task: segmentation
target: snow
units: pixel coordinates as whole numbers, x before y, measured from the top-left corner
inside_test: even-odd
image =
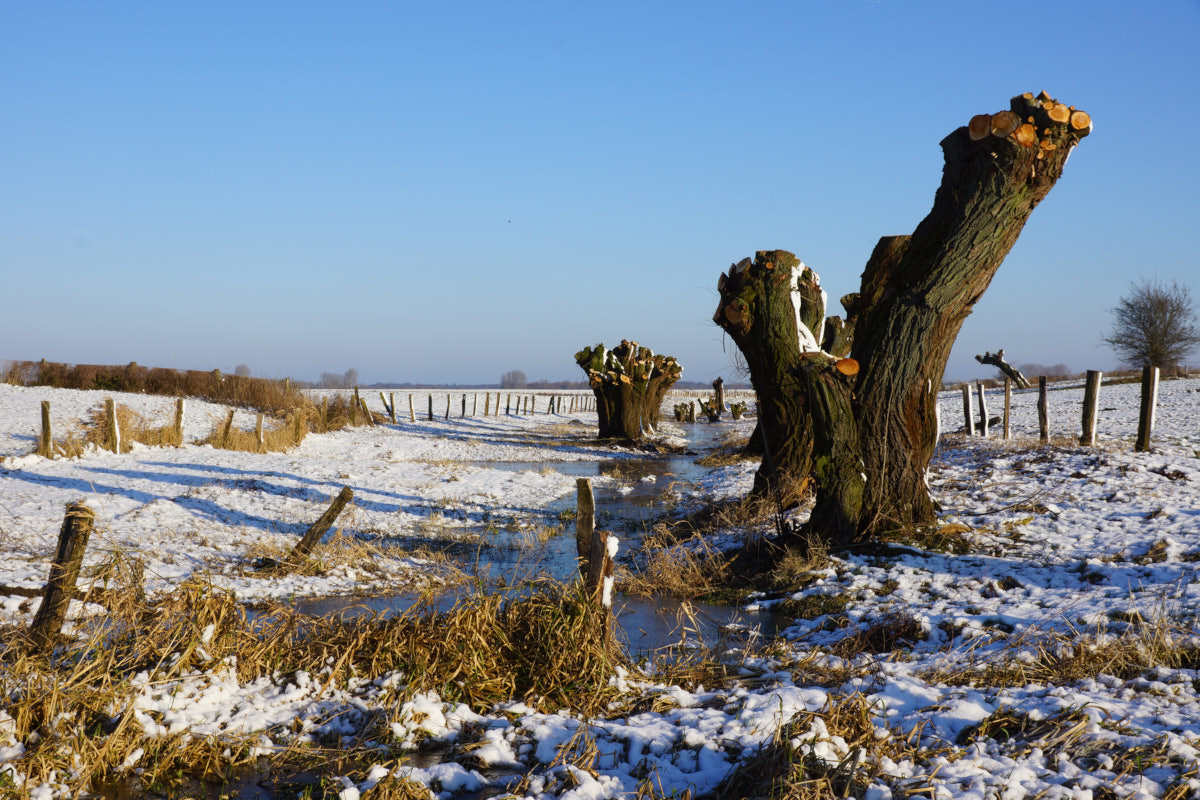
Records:
[[[863,758],[823,714],[855,693],[867,703],[879,741],[904,737],[919,749],[870,763],[868,798],[906,797],[906,787],[936,786],[936,797],[1018,798],[1159,797],[1176,785],[1184,796],[1200,796],[1200,673],[1187,660],[1116,676],[1102,672],[1048,683],[985,681],[989,665],[1037,665],[1114,641],[1163,642],[1183,654],[1200,645],[1200,380],[1163,381],[1152,452],[1134,453],[1139,386],[1103,386],[1098,407],[1098,448],[1037,444],[1036,392],[1014,392],[1012,441],[943,436],[926,480],[947,524],[961,526],[972,550],[960,556],[907,546],[886,557],[852,553],[839,556],[791,595],[844,597],[844,616],[794,620],[767,653],[734,656],[743,680],[708,688],[671,685],[646,666],[618,670],[611,680],[628,701],[600,718],[515,701],[480,714],[427,690],[397,702],[404,675],[361,675],[339,682],[302,672],[239,679],[235,663],[212,662],[169,681],[134,675],[127,701],[148,744],[121,766],[136,772],[153,740],[185,733],[248,742],[264,754],[299,743],[369,735],[400,752],[431,743],[469,745],[470,762],[407,762],[388,755],[358,778],[339,775],[337,797],[360,797],[393,773],[427,785],[439,798],[520,790],[525,797],[608,798],[634,795],[649,774],[661,795],[711,792],[737,764],[771,742],[783,724],[799,719],[791,742],[800,752],[833,765]],[[60,429],[83,417],[110,393],[0,386],[0,586],[42,586],[66,503],[83,497],[98,514],[87,563],[93,566],[118,552],[143,559],[151,595],[199,575],[247,600],[371,592],[446,579],[441,567],[400,553],[368,569],[341,566],[313,576],[263,577],[245,568],[245,554],[259,544],[290,547],[344,484],[355,489],[354,507],[340,522],[344,534],[380,542],[416,536],[446,541],[489,520],[545,521],[575,490],[574,477],[551,470],[504,470],[497,463],[634,458],[545,427],[593,422],[594,414],[439,419],[314,435],[289,453],[250,454],[201,447],[139,448],[125,455],[93,452],[73,461],[31,456],[45,398]],[[855,633],[900,617],[914,620],[923,637],[885,652],[832,655],[838,643]],[[713,469],[698,485],[671,490],[685,507],[712,497],[737,497],[751,485],[754,464]],[[22,786],[27,749],[7,708],[0,704],[0,774]],[[999,713],[1018,713],[1049,732],[1026,743],[972,736],[978,724]],[[1079,437],[1082,387],[1050,392],[1053,435]],[[200,438],[226,411],[220,406],[190,400],[185,419],[186,439]],[[111,394],[152,419],[173,419],[173,399]],[[27,626],[38,600],[0,596],[0,620]],[[62,775],[23,788],[31,798],[70,797]],[[938,416],[961,414],[961,394],[942,394]],[[1140,748],[1158,753],[1138,773],[1126,758]],[[1078,743],[1059,747],[1053,737],[1068,727]],[[254,414],[240,411],[235,424],[250,428]],[[737,540],[732,530],[712,541]],[[765,607],[783,598],[759,597]]]

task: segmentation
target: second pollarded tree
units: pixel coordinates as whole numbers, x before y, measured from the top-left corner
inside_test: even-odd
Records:
[[[609,350],[601,343],[593,347],[586,347],[575,355],[576,362],[585,372],[596,399],[600,438],[636,441],[657,428],[660,408],[667,392],[682,374],[682,368],[674,357],[657,354],[635,342],[624,340],[617,346]]]

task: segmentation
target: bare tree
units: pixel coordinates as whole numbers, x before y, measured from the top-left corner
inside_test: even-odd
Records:
[[[251,370],[249,366],[243,363],[236,366],[234,374],[239,377],[251,377]]]
[[[1168,284],[1143,279],[1140,283],[1131,283],[1131,290],[1113,309],[1113,329],[1101,340],[1110,346],[1124,364],[1130,367],[1154,366],[1164,370],[1180,367],[1189,354],[1200,345],[1200,333],[1195,326],[1196,315],[1189,289],[1175,279]]]
[[[508,389],[524,389],[528,384],[527,376],[523,371],[517,370],[513,370],[504,373],[501,378],[501,388]]]
[[[359,382],[359,375],[357,369],[351,368],[344,373],[342,387],[349,388],[357,386]]]

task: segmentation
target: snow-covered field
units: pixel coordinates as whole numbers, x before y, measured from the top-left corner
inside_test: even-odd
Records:
[[[165,682],[133,678],[138,718],[148,739],[182,731],[252,742],[263,753],[302,737],[381,735],[368,721],[386,715],[385,747],[420,741],[457,742],[469,757],[416,767],[382,757],[377,770],[343,779],[342,798],[365,797],[391,769],[424,783],[441,797],[490,795],[502,790],[532,797],[591,798],[632,796],[649,783],[656,796],[710,793],[734,766],[773,740],[784,723],[799,720],[792,744],[815,761],[839,766],[869,798],[1200,797],[1200,574],[1200,380],[1163,382],[1152,453],[1132,453],[1138,406],[1138,385],[1103,387],[1097,448],[1041,447],[1036,437],[1036,392],[1014,396],[1014,440],[943,438],[929,480],[947,526],[970,545],[958,555],[916,549],[833,558],[789,597],[761,597],[758,606],[837,600],[838,611],[795,621],[768,650],[741,656],[741,681],[686,690],[635,670],[612,676],[628,699],[609,718],[585,718],[569,710],[509,704],[481,715],[426,692],[398,705],[388,699],[403,675],[364,675],[340,686],[300,673],[239,683],[227,664]],[[56,428],[71,424],[109,394],[0,386],[0,586],[38,587],[44,582],[66,502],[84,498],[98,513],[88,559],[95,564],[116,550],[143,560],[150,594],[200,574],[245,600],[381,590],[443,579],[444,567],[400,554],[365,571],[341,567],[316,576],[267,579],[247,568],[246,554],[264,542],[289,547],[344,484],[355,490],[355,509],[341,522],[346,533],[377,539],[451,538],[462,528],[548,521],[574,491],[575,478],[552,469],[504,470],[490,464],[636,458],[588,442],[592,414],[421,420],[310,437],[293,452],[259,455],[191,445],[51,461],[32,455],[42,400],[51,400]],[[849,697],[869,705],[878,742],[905,742],[881,758],[847,744],[828,712]],[[1066,666],[1107,650],[1180,653],[1180,660],[1120,673],[1072,674]],[[6,708],[0,705],[0,774],[20,788],[25,747]],[[1078,436],[1081,389],[1050,392],[1052,433]],[[750,488],[752,466],[712,470],[702,494],[733,496]],[[218,406],[189,401],[185,438],[206,434],[224,411]],[[171,399],[116,394],[117,401],[165,422],[174,411]],[[38,601],[0,596],[0,621],[28,626]],[[941,397],[943,428],[961,426],[961,395]],[[37,797],[71,796],[65,778],[20,790]],[[906,631],[882,648],[871,646],[871,632]],[[595,758],[567,758],[584,745]],[[1003,407],[998,393],[988,399],[993,414]],[[838,646],[857,634],[861,648]]]

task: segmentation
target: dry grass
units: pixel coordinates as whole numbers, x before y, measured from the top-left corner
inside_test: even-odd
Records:
[[[779,798],[789,800],[826,800],[863,796],[883,757],[898,761],[915,758],[915,748],[909,740],[895,732],[877,729],[875,712],[868,700],[858,693],[831,700],[822,711],[801,713],[778,729],[773,739],[736,767],[715,792],[716,798]],[[820,757],[816,746],[831,741],[835,736],[844,740],[845,750],[839,761]]]
[[[927,638],[928,633],[917,618],[901,613],[890,614],[866,627],[855,631],[837,642],[831,649],[834,654],[844,658],[851,658],[864,653],[876,654],[883,653],[891,653],[903,649],[910,649],[917,643]]]
[[[181,437],[176,432],[173,419],[164,425],[154,425],[134,409],[118,403],[115,407],[121,442],[120,450],[124,453],[130,452],[134,442],[149,446],[177,447],[182,444]],[[76,429],[69,430],[64,436],[54,441],[55,456],[73,458],[81,457],[89,445],[111,451],[105,406],[101,403],[90,411],[87,418],[80,423]]]
[[[314,407],[310,406],[295,407],[280,419],[264,420],[262,441],[260,443],[256,430],[243,430],[228,424],[228,419],[215,425],[212,433],[207,437],[198,441],[197,444],[208,444],[217,449],[251,452],[283,452],[302,443],[310,429],[317,413]]]
[[[1190,629],[1164,615],[1155,615],[1150,621],[1138,617],[1120,633],[1072,631],[1043,633],[1031,632],[1011,641],[1004,652],[981,659],[972,658],[967,665],[936,669],[928,676],[930,680],[956,685],[1010,687],[1034,684],[1066,684],[1104,674],[1123,679],[1136,677],[1155,667],[1178,668],[1195,668],[1200,665],[1200,650]]]
[[[550,583],[533,586],[522,597],[468,596],[443,613],[419,607],[394,618],[302,618],[283,609],[251,622],[233,597],[195,580],[151,604],[135,603],[83,628],[85,637],[64,641],[51,657],[30,651],[24,630],[0,629],[0,693],[13,720],[9,732],[27,751],[13,764],[35,785],[45,782],[67,782],[75,795],[119,774],[119,766],[139,748],[145,751],[138,763],[145,784],[218,776],[246,758],[248,738],[177,735],[146,739],[131,706],[139,690],[130,680],[142,672],[153,685],[230,663],[241,681],[306,672],[320,676],[326,686],[342,686],[350,676],[402,673],[407,681],[385,705],[398,715],[401,701],[420,691],[436,690],[447,702],[463,702],[481,711],[509,698],[594,714],[617,694],[608,679],[622,659],[611,643],[608,619],[577,588]],[[330,759],[330,753],[293,748],[275,757],[276,765],[301,759]],[[408,797],[413,787],[400,781],[378,796]],[[362,733],[363,749],[379,731]],[[331,758],[345,759],[352,755],[341,751]]]
[[[642,566],[635,572],[622,570],[619,579],[619,590],[627,594],[643,597],[664,594],[683,599],[692,599],[711,594],[727,586],[729,573],[729,562],[725,555],[711,547],[703,538],[698,537],[688,542],[680,544],[661,544],[649,540],[642,546]]]

